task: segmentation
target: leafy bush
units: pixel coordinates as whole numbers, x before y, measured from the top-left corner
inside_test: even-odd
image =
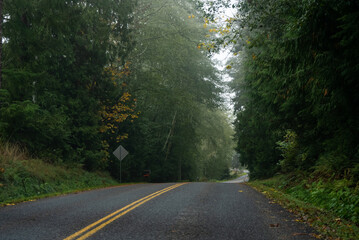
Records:
[[[318,207],[331,211],[338,217],[349,220],[357,224],[359,223],[359,189],[351,187],[353,184],[351,180],[345,179],[340,179],[338,180],[332,177],[327,179],[325,178],[318,178],[315,174],[310,177],[306,177],[302,179],[297,179],[297,182],[291,182],[284,185],[280,183],[278,187],[284,190],[288,194],[298,199],[312,204]],[[279,182],[282,183],[287,179],[287,176],[283,176]],[[279,184],[275,181],[271,181],[269,185],[274,185]]]
[[[0,203],[9,202],[23,199],[32,198],[38,196],[79,190],[83,189],[113,185],[118,184],[108,175],[103,175],[87,172],[78,168],[66,168],[63,166],[55,166],[37,159],[29,159],[25,151],[17,146],[0,142]]]
[[[0,123],[0,135],[3,140],[19,143],[20,144],[26,146],[30,153],[39,156],[45,157],[52,160],[64,158],[66,154],[63,149],[66,148],[67,141],[70,135],[68,130],[66,117],[59,112],[51,113],[40,108],[40,106],[30,101],[25,101],[21,102],[15,102],[1,108]]]
[[[302,164],[302,163],[306,158],[306,154],[301,154],[300,149],[298,142],[298,138],[297,134],[293,131],[291,130],[287,130],[283,141],[277,141],[278,149],[282,152],[281,156],[284,158],[278,162],[281,168],[282,172],[286,173],[294,171],[299,168]]]

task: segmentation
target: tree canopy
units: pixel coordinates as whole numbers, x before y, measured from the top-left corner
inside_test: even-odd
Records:
[[[221,178],[228,169],[233,152],[231,125],[225,116],[220,93],[222,89],[218,71],[204,49],[197,46],[204,41],[206,32],[203,27],[202,12],[193,1],[133,0],[115,0],[95,1],[91,0],[57,1],[35,0],[3,0],[3,26],[2,79],[0,93],[0,141],[15,142],[27,148],[32,155],[46,159],[51,162],[82,166],[89,170],[108,170],[117,178],[120,174],[119,163],[111,153],[121,144],[131,153],[123,162],[122,175],[126,181],[142,180],[142,171],[151,170],[151,181],[193,180],[201,178]]]
[[[300,170],[319,171],[340,176],[349,172],[353,178],[359,179],[358,116],[358,62],[358,30],[359,4],[354,1],[323,1],[311,0],[298,2],[286,0],[274,1],[241,1],[233,6],[238,15],[225,21],[230,33],[219,39],[216,43],[232,46],[233,55],[231,69],[234,79],[231,85],[236,94],[235,100],[237,149],[240,153],[242,162],[247,164],[253,178],[262,178],[271,176],[278,171],[289,172]],[[210,9],[216,9],[215,5]]]

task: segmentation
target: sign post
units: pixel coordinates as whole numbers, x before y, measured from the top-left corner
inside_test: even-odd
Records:
[[[120,184],[122,181],[122,170],[121,163],[124,158],[128,155],[128,151],[120,145],[113,153],[120,162]]]

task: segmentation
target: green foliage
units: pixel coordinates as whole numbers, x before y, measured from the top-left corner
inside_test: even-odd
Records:
[[[300,151],[300,147],[298,143],[298,137],[296,133],[290,130],[287,130],[285,135],[284,136],[284,140],[282,141],[277,142],[278,147],[282,154],[283,159],[279,161],[279,164],[281,168],[281,171],[285,173],[292,172],[296,170],[301,168],[303,164],[302,164],[306,159],[306,154],[301,154]]]
[[[73,168],[69,169],[59,165],[53,165],[37,159],[31,159],[27,157],[27,153],[17,146],[5,142],[1,142],[0,149],[0,203],[5,203],[32,198],[36,198],[45,195],[75,191],[92,188],[108,186],[117,184],[118,183],[105,174],[94,173],[90,173],[78,168]]]
[[[4,2],[4,15],[8,19],[4,22],[3,29],[4,36],[7,40],[4,44],[3,73],[3,86],[6,91],[6,104],[1,103],[0,127],[1,137],[7,141],[20,143],[27,147],[31,154],[46,158],[52,161],[64,161],[68,163],[83,164],[87,169],[92,170],[108,167],[103,161],[102,142],[100,131],[101,121],[100,111],[107,97],[117,94],[121,89],[119,84],[114,87],[113,80],[104,72],[104,68],[115,62],[125,63],[125,58],[133,47],[129,25],[132,20],[131,13],[136,1],[129,1],[107,0],[99,2],[93,1],[59,1],[33,0],[29,1],[15,0]]]
[[[323,178],[315,179],[314,176],[305,176],[305,178],[297,178],[294,183],[285,179],[287,176],[283,176],[279,182],[275,184],[282,183],[279,187],[281,189],[286,193],[296,198],[332,212],[337,216],[344,219],[349,220],[357,224],[359,223],[359,210],[358,206],[359,202],[358,188],[352,188],[353,182],[347,179]],[[288,183],[283,185],[286,180]]]
[[[10,101],[10,94],[8,90],[4,89],[0,89],[0,107],[4,107],[3,106],[8,104]]]
[[[358,195],[358,188],[354,189],[350,186],[352,182],[346,179],[337,179],[314,176],[310,176],[306,173],[298,171],[287,175],[282,175],[269,179],[251,182],[250,185],[259,190],[278,203],[297,215],[297,221],[301,221],[309,223],[320,235],[315,236],[319,238],[332,239],[357,239],[359,235],[358,220]]]
[[[107,169],[118,179],[120,171],[119,163],[110,153],[121,144],[131,153],[123,162],[121,175],[125,181],[142,180],[142,170],[151,169],[151,181],[195,180],[200,177],[220,178],[228,167],[233,154],[231,134],[231,127],[220,106],[221,86],[216,68],[206,53],[196,46],[206,38],[202,20],[196,17],[202,14],[195,6],[193,1],[169,1],[157,0],[151,1],[89,0],[61,1],[33,0],[14,0],[4,2],[4,35],[3,88],[0,94],[0,133],[2,139],[25,146],[31,155],[43,158],[50,162],[81,166],[88,170]]]
[[[0,134],[4,139],[8,136],[8,141],[16,142],[22,145],[27,146],[30,153],[33,154],[54,160],[62,160],[58,158],[63,155],[61,152],[70,134],[67,132],[66,119],[65,115],[56,114],[52,114],[47,111],[40,108],[39,105],[35,104],[30,101],[26,101],[22,102],[14,102],[0,109],[2,113],[0,117]]]
[[[134,20],[137,29],[135,33],[137,46],[128,58],[134,71],[129,77],[128,87],[137,99],[137,109],[141,112],[139,119],[130,126],[129,138],[122,142],[132,155],[130,159],[125,159],[123,163],[123,175],[128,180],[142,178],[141,174],[144,170],[151,169],[151,181],[166,181],[195,180],[203,176],[210,178],[220,178],[224,169],[228,167],[233,152],[230,126],[218,109],[220,100],[219,95],[219,81],[215,67],[203,50],[197,48],[198,43],[202,42],[205,35],[202,21],[198,18],[202,13],[195,9],[192,1],[165,1],[161,0],[149,1],[139,1],[135,11]],[[118,166],[110,170],[115,172],[119,171]]]
[[[232,21],[233,35],[225,37],[235,40],[234,52],[242,51],[234,61],[232,69],[234,80],[231,87],[235,90],[236,131],[239,151],[251,171],[251,177],[268,177],[275,173],[280,156],[278,152],[272,150],[279,141],[284,160],[280,164],[285,172],[292,171],[298,168],[309,170],[318,165],[325,165],[341,174],[348,169],[354,169],[358,161],[358,120],[358,93],[359,86],[357,82],[359,47],[353,43],[358,41],[358,30],[353,21],[358,20],[359,6],[357,2],[349,1],[321,1],[313,0],[297,3],[288,0],[274,1],[243,1],[238,6],[239,18]],[[290,129],[297,134],[294,141],[289,139],[282,141],[286,129]]]

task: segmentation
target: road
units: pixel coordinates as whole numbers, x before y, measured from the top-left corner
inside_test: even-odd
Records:
[[[245,175],[244,175],[232,180],[224,182],[225,183],[239,183],[248,182],[249,180],[249,175],[247,174]]]
[[[279,205],[273,204],[264,196],[246,185],[234,183],[230,184],[218,183],[189,183],[185,184],[166,183],[162,184],[141,184],[109,188],[50,198],[0,208],[0,240],[10,239],[23,240],[60,239],[133,239],[137,240],[146,239],[218,239],[272,240],[283,239],[287,240],[308,239],[315,239],[310,236],[311,229],[303,223],[295,221],[295,217],[283,209]]]

